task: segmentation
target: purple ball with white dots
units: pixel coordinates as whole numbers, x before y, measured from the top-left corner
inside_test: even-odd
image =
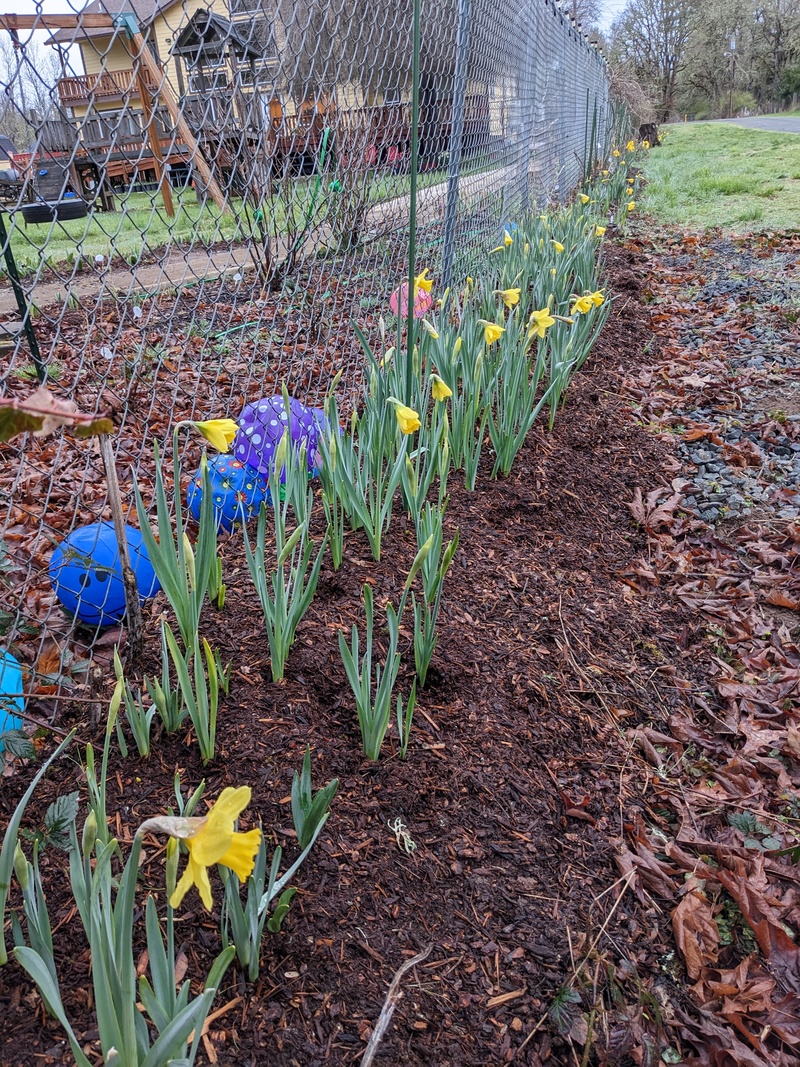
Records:
[[[275,451],[288,424],[291,443],[298,449],[305,443],[309,474],[314,470],[317,439],[319,428],[313,411],[294,398],[289,398],[289,409],[288,416],[282,394],[252,402],[244,408],[238,420],[239,429],[233,443],[232,451],[237,460],[256,469],[268,478],[272,468]],[[281,472],[281,482],[285,481],[285,472]]]

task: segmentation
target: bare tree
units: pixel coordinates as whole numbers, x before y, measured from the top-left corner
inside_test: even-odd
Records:
[[[658,121],[667,121],[674,110],[679,76],[685,64],[687,46],[696,21],[697,3],[693,0],[630,0],[622,15],[613,23],[611,33],[611,60],[615,65],[629,66],[640,82],[651,90],[656,108]]]
[[[11,140],[19,151],[26,150],[35,138],[37,128],[42,121],[50,117],[58,109],[57,84],[60,75],[60,65],[56,54],[32,38],[21,47],[14,44],[10,35],[0,29],[0,132]]]

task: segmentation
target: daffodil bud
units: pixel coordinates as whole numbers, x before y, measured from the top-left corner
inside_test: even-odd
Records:
[[[165,867],[167,893],[170,898],[175,891],[177,880],[177,874],[179,859],[179,844],[176,838],[170,837],[167,842],[166,849],[166,863]]]
[[[483,356],[482,350],[477,356],[475,364],[474,381],[476,384],[480,382],[481,374],[482,370]]]
[[[434,541],[434,534],[431,534],[418,551],[413,562],[405,583],[405,590],[409,589],[414,579],[421,568],[430,551]]]
[[[458,336],[455,342],[453,353],[454,356],[457,356],[462,348],[463,340],[461,336]]]
[[[30,868],[27,860],[18,841],[15,846],[13,863],[16,877],[23,892],[27,892],[30,882]]]
[[[381,338],[381,341],[384,342],[386,333],[386,325],[382,315],[380,316],[378,322],[379,333]]]
[[[407,454],[405,457],[405,468],[412,496],[416,497],[418,486],[416,472],[413,463]]]
[[[289,430],[285,430],[275,451],[274,462],[274,469],[276,473],[276,477],[280,478],[280,475],[285,466],[289,442]]]
[[[184,530],[183,535],[183,544],[185,563],[190,589],[193,590],[196,588],[196,578],[195,557],[191,543],[187,535]]]
[[[530,254],[530,243],[526,242],[524,246],[524,253],[526,256]]]
[[[109,706],[109,722],[112,723],[117,717],[121,703],[124,689],[124,680],[120,678],[116,683]]]
[[[358,417],[357,413],[354,408],[351,414],[350,425],[351,423],[351,435],[355,435],[356,430],[358,422]]]
[[[417,346],[415,345],[412,351],[412,367],[415,377],[419,375],[419,352]]]
[[[332,472],[336,470],[337,456],[337,447],[336,434],[331,438],[330,449],[330,466]]]
[[[98,829],[96,817],[94,811],[90,810],[84,823],[82,834],[81,845],[82,853],[85,859],[89,858],[94,848],[98,833]]]

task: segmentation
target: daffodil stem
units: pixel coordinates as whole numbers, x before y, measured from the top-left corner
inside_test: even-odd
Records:
[[[420,40],[421,0],[414,0],[413,7],[412,89],[410,171],[409,224],[409,268],[407,302],[407,334],[405,403],[413,407],[414,393],[413,385],[414,373],[413,367],[416,257],[417,188],[419,141],[420,86],[419,62],[420,58]]]

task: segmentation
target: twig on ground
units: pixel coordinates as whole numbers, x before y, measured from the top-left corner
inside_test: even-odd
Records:
[[[411,968],[427,959],[433,949],[433,944],[429,944],[425,950],[405,962],[396,972],[389,988],[386,999],[368,1044],[361,1061],[360,1067],[370,1067],[374,1059],[378,1047],[385,1033],[401,995],[400,984],[403,977]]]

